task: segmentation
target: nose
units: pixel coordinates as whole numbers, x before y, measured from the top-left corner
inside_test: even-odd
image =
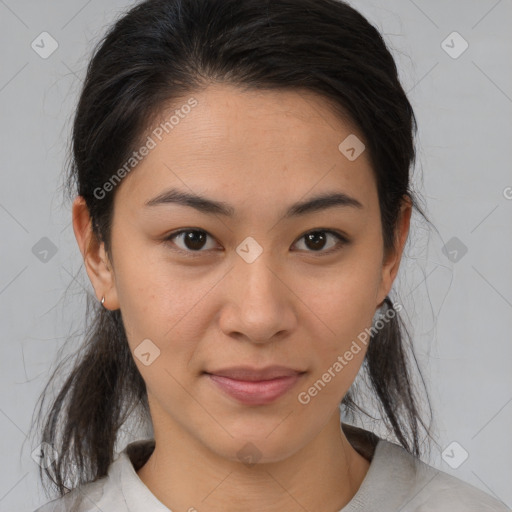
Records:
[[[223,286],[225,293],[219,323],[221,330],[228,336],[261,344],[271,342],[284,337],[295,329],[297,322],[297,312],[298,300],[292,289],[287,277],[267,256],[265,251],[251,264],[239,257],[235,262],[235,266],[227,276]]]

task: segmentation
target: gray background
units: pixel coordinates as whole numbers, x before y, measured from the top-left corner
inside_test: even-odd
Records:
[[[396,284],[414,335],[414,346],[429,386],[436,420],[438,444],[428,462],[493,495],[512,507],[512,375],[510,369],[512,358],[512,171],[512,95],[511,42],[512,2],[508,0],[462,1],[391,0],[350,2],[383,32],[399,64],[401,77],[419,121],[418,162],[415,171],[415,185],[426,200],[427,212],[439,232],[431,230],[415,216],[410,240]],[[3,47],[0,73],[1,138],[2,144],[0,203],[1,254],[0,279],[1,350],[0,395],[0,511],[30,511],[48,499],[42,494],[32,454],[38,439],[27,437],[34,406],[68,334],[80,329],[84,313],[83,289],[91,291],[71,226],[70,204],[62,203],[60,189],[72,113],[91,49],[108,25],[131,2],[88,0],[30,1],[0,0],[0,39]],[[44,59],[30,46],[45,30],[58,42],[58,49]],[[49,244],[45,237],[55,245],[56,253],[44,255],[39,248]],[[470,456],[455,469],[454,462],[459,461],[464,449]],[[447,37],[455,31],[470,45],[462,55],[463,41],[458,35]],[[71,348],[81,341],[79,336],[72,340]],[[45,39],[45,52],[50,48],[49,39]],[[454,441],[446,456],[441,454]],[[71,282],[70,294],[63,295]]]

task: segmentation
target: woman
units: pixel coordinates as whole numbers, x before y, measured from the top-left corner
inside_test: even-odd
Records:
[[[396,65],[377,30],[348,4],[332,0],[147,0],[134,7],[109,30],[91,60],[75,117],[69,191],[76,196],[73,205],[74,232],[99,305],[78,361],[48,413],[42,437],[45,457],[50,447],[55,460],[44,470],[61,496],[38,511],[322,511],[506,511],[502,502],[420,460],[420,428],[430,435],[420,412],[398,313],[403,306],[389,297],[408,235],[412,208],[422,213],[410,186],[410,169],[414,161],[415,115],[397,77]],[[370,431],[340,422],[340,409],[347,414],[362,410],[351,387],[360,370],[367,372],[385,420],[397,442],[381,438]],[[129,443],[117,457],[116,448],[122,426],[137,412],[152,427],[150,438]]]

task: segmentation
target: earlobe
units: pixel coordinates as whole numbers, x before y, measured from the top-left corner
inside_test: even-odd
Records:
[[[85,200],[82,196],[77,196],[74,201],[72,209],[73,227],[76,239],[83,258],[85,268],[99,301],[105,296],[103,306],[109,309],[118,309],[118,303],[114,275],[105,250],[103,242],[99,243],[92,229],[92,224],[87,206]]]

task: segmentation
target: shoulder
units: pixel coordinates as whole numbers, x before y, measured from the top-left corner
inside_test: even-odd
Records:
[[[128,508],[123,507],[125,504],[122,496],[116,483],[116,468],[123,462],[122,458],[113,462],[109,469],[108,475],[101,478],[95,481],[84,484],[74,489],[65,495],[47,503],[33,512],[97,512],[100,510],[114,510],[117,512],[128,512]]]
[[[426,481],[425,492],[413,497],[413,507],[410,511],[419,512],[511,512],[511,509],[507,507],[504,503],[470,484],[442,471],[432,468],[431,478]]]
[[[403,502],[404,506],[403,511],[412,512],[511,512],[511,509],[499,500],[470,484],[430,465],[413,456],[400,446],[384,441],[385,447],[389,455],[395,460],[397,473],[395,477],[402,479],[402,483],[407,483],[404,488]]]
[[[137,477],[136,471],[147,459],[154,449],[155,443],[154,439],[143,439],[128,444],[125,448],[114,460],[109,467],[107,475],[95,481],[84,484],[74,489],[67,494],[48,503],[33,512],[96,512],[100,511],[130,512],[127,503],[140,498],[140,494],[148,491]]]
[[[105,477],[93,482],[91,482],[74,489],[65,495],[47,503],[33,512],[97,512],[99,507],[104,504],[105,500],[109,500],[113,490],[109,484],[109,477]]]

